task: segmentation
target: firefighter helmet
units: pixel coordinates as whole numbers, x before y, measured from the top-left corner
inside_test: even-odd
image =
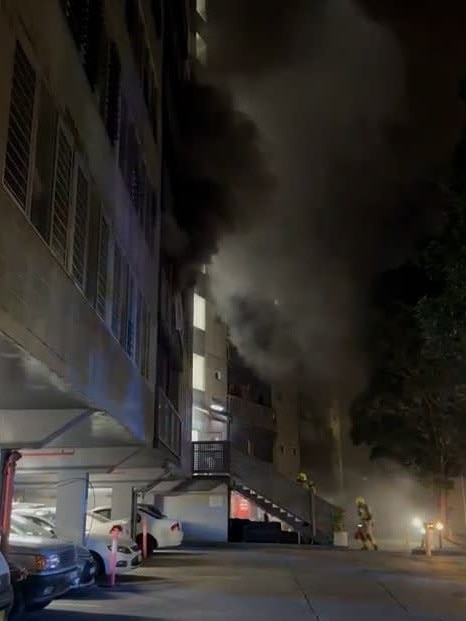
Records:
[[[307,474],[304,472],[299,472],[297,476],[297,482],[303,483],[307,483],[308,479]]]

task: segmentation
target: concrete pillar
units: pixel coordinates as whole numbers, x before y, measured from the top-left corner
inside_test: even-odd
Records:
[[[131,519],[133,508],[133,484],[124,482],[120,482],[112,484],[112,519]]]
[[[57,488],[56,531],[59,536],[69,539],[81,545],[84,540],[85,531],[89,476],[87,472],[74,471],[71,473],[64,473],[60,476]]]

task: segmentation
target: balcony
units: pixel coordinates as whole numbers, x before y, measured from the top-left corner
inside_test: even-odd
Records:
[[[230,472],[230,442],[217,442],[201,441],[192,443],[192,470],[193,476],[229,476]]]
[[[273,432],[276,432],[276,419],[273,409],[269,406],[264,405],[236,396],[230,394],[228,397],[228,410],[234,419],[240,421],[248,426]]]
[[[162,268],[160,276],[160,336],[164,341],[166,345],[172,353],[176,364],[180,370],[182,366],[182,360],[183,350],[181,333],[183,328],[183,307],[181,297],[179,293],[171,290],[165,271]]]
[[[157,440],[164,446],[174,455],[178,458],[181,458],[182,431],[182,420],[176,409],[166,395],[163,390],[159,389],[158,395],[157,422],[156,428]]]

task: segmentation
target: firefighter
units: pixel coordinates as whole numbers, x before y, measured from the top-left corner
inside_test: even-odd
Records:
[[[363,497],[357,497],[356,502],[359,523],[361,524],[361,532],[363,544],[363,550],[368,550],[370,546],[375,550],[379,549],[374,538],[373,530],[374,522],[372,513],[366,501]]]
[[[304,472],[299,472],[296,480],[304,489],[308,490],[314,494],[316,494],[316,486],[313,480],[309,479],[308,475]]]

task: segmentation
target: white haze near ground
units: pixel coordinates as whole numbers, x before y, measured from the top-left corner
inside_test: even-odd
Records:
[[[380,226],[375,213],[367,214],[366,206],[375,197],[387,191],[389,182],[384,163],[390,159],[382,127],[394,114],[402,115],[404,79],[402,64],[396,45],[385,30],[368,21],[349,0],[328,0],[317,25],[311,12],[301,18],[301,31],[297,33],[295,61],[287,67],[256,80],[238,79],[231,85],[239,108],[252,117],[259,127],[277,184],[276,193],[264,204],[251,205],[253,224],[245,232],[233,234],[222,239],[211,265],[212,293],[219,313],[229,326],[231,338],[249,364],[267,378],[282,377],[304,363],[312,377],[329,385],[338,384],[342,375],[359,386],[362,381],[364,362],[359,353],[357,340],[358,318],[359,273],[370,255],[372,227]],[[276,313],[272,342],[267,350],[257,347],[248,326],[237,321],[232,302],[237,295],[270,306]],[[261,316],[255,316],[254,320],[260,328]]]
[[[419,532],[412,524],[413,518],[436,521],[438,517],[437,505],[432,490],[422,484],[405,469],[392,463],[386,463],[370,469],[366,473],[349,468],[345,473],[346,483],[344,493],[333,496],[327,499],[346,509],[346,527],[352,535],[357,524],[357,516],[355,504],[355,499],[360,496],[366,499],[372,510],[374,516],[376,536],[383,542],[399,546],[419,544],[420,540]]]

